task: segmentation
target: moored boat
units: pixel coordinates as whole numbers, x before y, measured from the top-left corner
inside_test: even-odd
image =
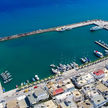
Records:
[[[35,75],[36,80],[40,80],[39,79],[38,75]]]
[[[94,53],[96,56],[101,58],[104,57],[102,53],[96,50],[94,50]]]
[[[102,26],[95,26],[91,28],[90,27],[90,31],[94,31],[99,30],[103,28]]]

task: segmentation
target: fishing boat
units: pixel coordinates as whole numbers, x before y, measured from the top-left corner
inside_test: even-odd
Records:
[[[102,53],[96,50],[94,50],[94,53],[96,56],[101,58],[104,57]]]

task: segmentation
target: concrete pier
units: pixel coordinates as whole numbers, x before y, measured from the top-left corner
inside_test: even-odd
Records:
[[[4,41],[18,38],[32,35],[37,34],[43,33],[47,32],[58,31],[57,29],[61,28],[65,28],[64,27],[68,29],[72,29],[75,28],[89,25],[93,24],[99,26],[103,26],[103,28],[108,30],[108,22],[107,21],[99,20],[95,19],[97,20],[89,20],[82,22],[68,25],[61,26],[57,27],[51,28],[40,30],[38,30],[26,33],[18,34],[10,36],[2,37],[0,39],[1,42]]]
[[[108,50],[108,47],[101,43],[97,41],[95,41],[95,43]]]

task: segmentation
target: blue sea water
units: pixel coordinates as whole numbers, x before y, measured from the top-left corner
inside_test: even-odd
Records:
[[[14,78],[12,82],[6,85],[3,84],[7,91],[15,87],[15,85],[30,79],[36,74],[38,74],[40,78],[44,78],[47,77],[52,74],[50,70],[49,65],[52,63],[58,64],[59,63],[69,63],[73,61],[75,61],[80,64],[79,58],[83,56],[87,56],[91,58],[91,60],[93,60],[97,59],[93,54],[93,50],[96,49],[103,52],[103,48],[100,47],[94,44],[94,41],[99,39],[103,40],[108,43],[108,39],[107,36],[108,31],[102,30],[92,33],[89,30],[91,26],[86,26],[88,27],[83,27],[71,30],[71,31],[60,33],[54,32],[41,34],[32,36],[4,42],[0,43],[0,68],[3,69],[7,69],[12,73],[13,77]],[[15,34],[20,33],[29,32],[34,30],[58,26],[58,25],[62,25],[74,23],[87,20],[95,19],[99,19],[108,20],[108,16],[107,12],[108,8],[108,1],[106,0],[71,0],[0,0],[0,35],[1,37]]]

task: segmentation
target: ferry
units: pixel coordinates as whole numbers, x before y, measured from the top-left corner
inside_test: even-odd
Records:
[[[97,26],[90,28],[90,31],[94,31],[104,28],[101,26]]]
[[[35,75],[36,80],[40,80],[39,79],[38,75]]]
[[[94,50],[94,54],[98,57],[102,58],[103,56],[103,54],[101,52]]]

